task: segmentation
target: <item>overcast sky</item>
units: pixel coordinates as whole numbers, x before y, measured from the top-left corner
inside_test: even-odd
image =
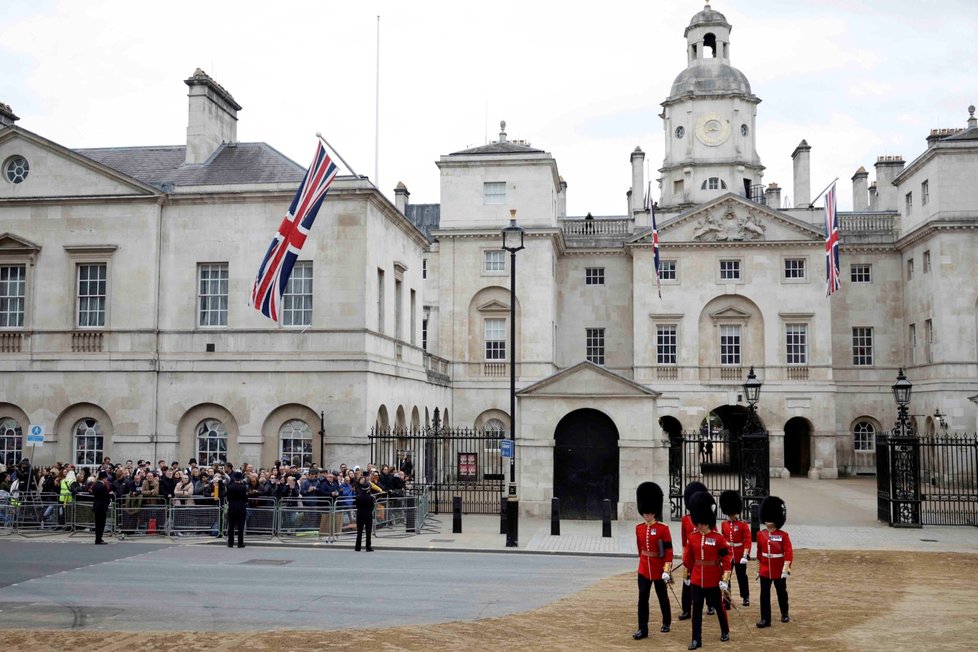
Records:
[[[506,120],[508,136],[552,153],[568,186],[568,213],[625,214],[632,149],[643,148],[654,179],[664,152],[660,103],[668,96],[673,79],[686,67],[684,30],[703,0],[657,0],[581,3],[358,0],[351,2],[184,2],[5,0],[0,15],[0,98],[21,118],[18,125],[71,148],[184,144],[187,115],[186,80],[199,66],[227,89],[240,104],[238,140],[266,142],[305,167],[310,162],[319,130],[359,174],[370,176],[390,198],[398,180],[408,185],[412,203],[439,203],[438,157],[497,138],[500,120]],[[790,154],[803,137],[812,147],[812,193],[839,176],[840,209],[851,207],[851,176],[861,164],[871,172],[878,154],[901,154],[909,162],[923,151],[929,128],[965,126],[968,104],[978,104],[978,13],[975,0],[716,0],[711,4],[731,22],[731,64],[746,74],[760,103],[756,129],[765,183],[776,182],[793,198]],[[379,164],[374,160],[378,14],[380,18]]]

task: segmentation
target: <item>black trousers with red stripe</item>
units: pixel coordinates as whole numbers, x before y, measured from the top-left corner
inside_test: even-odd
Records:
[[[692,640],[701,641],[702,629],[703,607],[704,602],[715,609],[722,634],[729,632],[729,624],[726,613],[722,604],[722,594],[718,586],[704,588],[692,583],[691,589],[692,607]]]
[[[666,583],[661,579],[652,581],[638,572],[638,588],[639,592],[638,605],[638,629],[648,633],[650,595],[652,586],[654,585],[662,616],[662,625],[671,626],[671,604],[668,598]]]

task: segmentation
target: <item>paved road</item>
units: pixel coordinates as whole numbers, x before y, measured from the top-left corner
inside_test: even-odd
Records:
[[[228,550],[224,546],[123,544],[100,547],[70,543],[0,540],[0,553],[4,561],[0,575],[0,628],[70,628],[133,631],[171,630],[176,622],[183,631],[247,631],[277,629],[334,629],[378,627],[494,617],[529,610],[571,594],[604,577],[634,569],[632,559],[514,554],[385,550],[367,554],[344,549],[262,547]]]

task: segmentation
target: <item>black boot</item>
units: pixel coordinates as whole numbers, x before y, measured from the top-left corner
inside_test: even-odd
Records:
[[[715,609],[712,607],[708,607],[707,614],[709,616],[711,616],[715,614]]]
[[[790,619],[788,615],[786,614],[784,615],[782,615],[781,620],[782,623],[786,623],[790,622]]]
[[[638,640],[643,639],[648,637],[648,631],[645,629],[640,629],[632,634],[633,639]]]
[[[757,628],[766,628],[771,626],[771,625],[770,621],[762,619],[757,622],[756,625]]]
[[[670,625],[663,625],[660,629],[660,633],[668,633],[670,630]]]
[[[687,611],[683,611],[679,614],[678,619],[679,621],[687,620],[691,618],[691,613]]]
[[[720,641],[722,642],[726,642],[730,641],[729,632],[722,632],[721,634]]]
[[[695,640],[692,640],[688,647],[689,650],[693,650],[697,649],[701,647],[701,645],[700,641],[693,639]]]

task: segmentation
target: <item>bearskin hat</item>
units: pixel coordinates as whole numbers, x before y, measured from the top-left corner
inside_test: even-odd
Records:
[[[711,527],[716,527],[716,502],[712,495],[707,492],[699,492],[692,495],[689,500],[689,509],[692,522],[696,525],[708,525]]]
[[[768,496],[762,502],[760,508],[760,521],[763,523],[773,522],[778,530],[782,528],[786,521],[786,506],[783,500],[776,496]]]
[[[743,508],[743,501],[739,493],[733,490],[724,490],[719,497],[719,503],[720,509],[723,514],[728,516],[742,514]]]
[[[699,492],[708,492],[707,488],[703,483],[696,481],[688,483],[685,489],[683,495],[684,504],[687,510],[690,511],[690,505],[689,500],[692,495]]]
[[[654,514],[657,520],[662,520],[663,493],[659,485],[653,482],[643,482],[638,486],[636,491],[637,507],[639,514]]]

